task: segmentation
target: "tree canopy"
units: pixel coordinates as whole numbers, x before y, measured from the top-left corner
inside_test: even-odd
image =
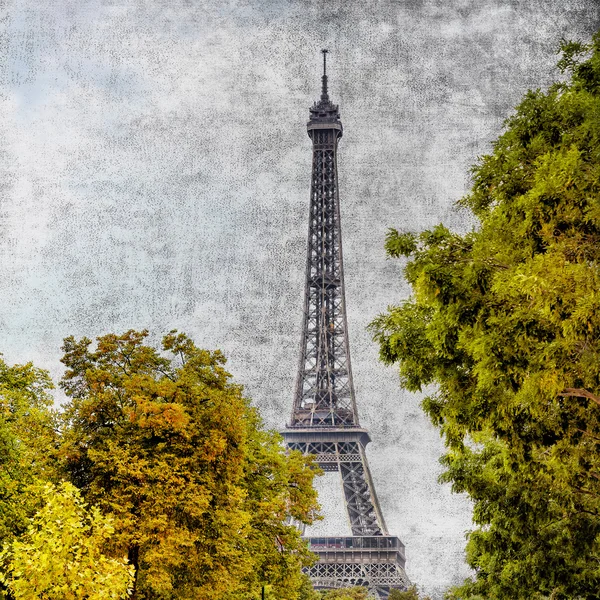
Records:
[[[316,492],[312,489],[313,461],[296,452],[285,454],[278,435],[263,429],[259,416],[223,367],[225,360],[221,353],[198,349],[187,336],[173,332],[163,338],[162,353],[145,342],[147,332],[127,331],[124,335],[102,335],[92,351],[90,339],[65,339],[63,361],[67,369],[61,385],[71,400],[65,410],[65,428],[62,450],[65,469],[87,500],[114,518],[113,552],[126,552],[135,570],[134,599],[161,599],[256,598],[263,584],[271,584],[277,598],[295,600],[302,583],[300,568],[314,560],[296,527],[285,523],[288,517],[307,524],[316,516]]]
[[[451,482],[455,491],[468,493],[474,502],[475,530],[468,537],[467,558],[477,575],[454,593],[456,598],[483,597],[493,600],[600,598],[600,234],[600,37],[598,33],[590,44],[564,43],[559,67],[568,73],[568,80],[543,91],[528,91],[489,154],[473,168],[473,190],[459,203],[479,221],[475,230],[462,236],[441,225],[417,235],[390,230],[385,246],[390,257],[409,257],[403,273],[413,289],[412,297],[376,319],[371,325],[383,362],[399,364],[402,385],[412,391],[435,388],[422,405],[447,442],[443,480]]]
[[[368,588],[361,586],[351,586],[353,587],[348,587],[325,591],[321,595],[321,600],[369,600],[370,597]]]

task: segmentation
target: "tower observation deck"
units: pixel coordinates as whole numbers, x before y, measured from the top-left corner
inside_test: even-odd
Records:
[[[345,300],[337,164],[338,143],[343,133],[339,110],[329,99],[326,66],[327,51],[323,49],[322,97],[311,107],[307,129],[313,148],[305,290],[299,366],[290,421],[283,435],[288,448],[315,455],[318,464],[325,472],[339,472],[351,536],[306,537],[311,548],[319,557],[318,562],[307,571],[316,589],[337,588],[356,585],[366,586],[382,600],[386,600],[391,589],[407,589],[409,583],[404,570],[405,562],[404,547],[398,538],[389,534],[377,499],[369,469],[365,449],[370,439],[368,432],[359,423],[351,368]]]

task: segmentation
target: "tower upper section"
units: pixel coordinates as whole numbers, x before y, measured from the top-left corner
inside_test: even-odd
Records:
[[[303,325],[299,368],[292,415],[290,426],[294,428],[359,428],[351,370],[345,301],[337,165],[337,149],[342,130],[338,107],[330,101],[327,88],[326,57],[327,50],[323,52],[322,98],[311,107],[308,133],[313,143],[312,166]]]

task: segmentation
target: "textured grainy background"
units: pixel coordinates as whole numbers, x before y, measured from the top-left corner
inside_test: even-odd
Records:
[[[370,463],[388,525],[407,545],[409,576],[438,599],[442,589],[468,574],[461,551],[470,521],[469,502],[436,483],[442,444],[418,408],[420,398],[400,390],[393,370],[382,367],[364,327],[379,312],[408,294],[397,261],[386,262],[381,244],[388,225],[420,230],[442,221],[461,231],[473,225],[452,206],[468,187],[468,168],[500,132],[503,120],[527,88],[543,87],[557,77],[554,52],[561,37],[586,39],[599,25],[599,4],[594,0],[382,0],[378,1],[224,0],[0,0],[0,133],[0,348],[9,362],[33,360],[59,378],[61,338],[147,327],[157,334],[175,327],[190,333],[203,346],[221,348],[230,359],[229,368],[261,408],[269,426],[281,427],[288,416],[297,361],[307,219],[310,147],[306,132],[307,108],[319,94],[320,47],[330,48],[330,92],[341,108],[345,132],[340,148],[340,176],[350,333],[355,379],[363,424],[371,429]]]

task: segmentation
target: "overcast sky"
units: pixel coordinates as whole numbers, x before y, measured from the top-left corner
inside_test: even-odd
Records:
[[[288,1],[167,0],[0,0],[0,170],[0,349],[9,363],[32,360],[60,379],[60,344],[65,335],[90,336],[148,327],[156,339],[174,327],[190,333],[201,347],[221,348],[229,358],[229,369],[261,409],[269,427],[282,428],[290,411],[299,350],[311,152],[306,130],[308,108],[320,94],[320,48],[329,47],[329,95],[340,107],[345,132],[339,148],[340,191],[351,348],[360,419],[371,430],[370,464],[388,527],[407,544],[407,575],[435,597],[469,573],[463,559],[464,534],[470,527],[470,503],[436,482],[443,445],[419,409],[420,396],[401,391],[394,369],[383,368],[365,327],[378,313],[410,294],[401,277],[401,262],[385,260],[382,243],[388,226],[419,231],[441,221],[462,232],[475,224],[452,206],[469,187],[469,168],[501,132],[502,123],[528,88],[545,87],[558,77],[555,52],[561,38],[587,39],[600,26],[597,0],[372,0]]]

